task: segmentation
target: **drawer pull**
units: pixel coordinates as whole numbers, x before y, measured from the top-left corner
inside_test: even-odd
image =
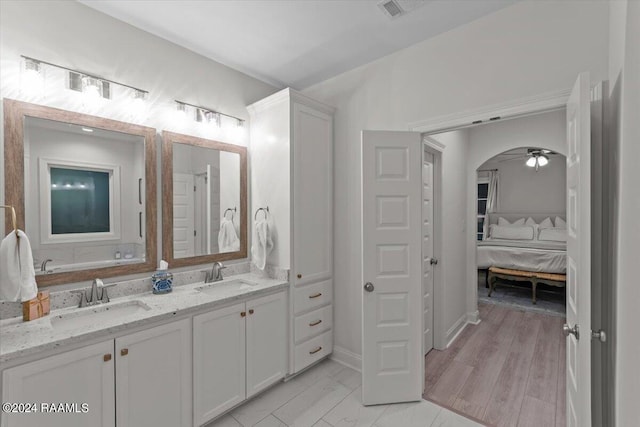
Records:
[[[310,355],[312,355],[322,350],[322,346],[319,346],[318,348],[309,352]]]
[[[240,313],[241,317],[245,317],[246,315],[246,311],[245,313],[244,311]]]
[[[315,326],[323,322],[321,321],[323,320],[317,320],[308,324],[310,325],[308,326]]]
[[[312,299],[317,298],[323,295],[321,294],[323,293],[316,293],[318,294],[311,295],[310,294],[309,299]]]
[[[109,353],[110,354],[105,354],[103,357],[104,362],[107,362],[111,360],[112,359],[112,355]]]
[[[123,348],[122,350],[121,348],[121,356],[125,356],[128,355],[128,350],[127,348]]]
[[[254,314],[254,309],[250,309],[249,312],[250,316],[252,314]]]

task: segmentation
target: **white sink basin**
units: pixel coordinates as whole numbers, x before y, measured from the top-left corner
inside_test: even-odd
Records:
[[[62,330],[82,328],[86,325],[93,324],[99,324],[114,319],[120,319],[135,314],[150,310],[150,307],[138,300],[133,300],[117,303],[108,303],[79,309],[61,314],[51,316],[51,323],[54,329]]]
[[[257,285],[256,283],[244,280],[245,279],[231,279],[229,280],[225,280],[223,281],[210,283],[203,286],[197,287],[196,290],[207,294],[217,294],[223,292],[236,291],[243,290],[247,290]]]

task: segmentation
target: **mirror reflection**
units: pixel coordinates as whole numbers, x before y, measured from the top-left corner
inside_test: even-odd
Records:
[[[240,218],[245,214],[241,211],[240,192],[241,163],[239,154],[207,147],[173,142],[173,258],[184,258],[240,251]]]
[[[24,168],[26,228],[32,247],[36,274],[49,274],[145,262],[145,139],[141,136],[27,116],[24,121]]]

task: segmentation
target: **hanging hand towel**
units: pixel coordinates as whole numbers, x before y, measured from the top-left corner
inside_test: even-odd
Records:
[[[220,253],[227,252],[236,252],[240,250],[240,242],[237,235],[234,224],[231,220],[225,218],[221,221],[219,234],[218,237],[218,245]]]
[[[273,248],[274,245],[272,240],[270,227],[267,219],[257,220],[255,224],[255,231],[253,239],[253,243],[251,251],[255,265],[261,270],[264,270],[266,263],[266,258]]]
[[[31,300],[37,296],[37,287],[30,243],[24,231],[18,230],[16,236],[16,232],[12,232],[4,238],[0,244],[0,300],[16,302]]]

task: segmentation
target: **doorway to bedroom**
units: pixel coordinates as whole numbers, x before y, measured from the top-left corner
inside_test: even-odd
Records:
[[[450,169],[466,170],[466,180],[445,175],[444,205],[455,192],[466,193],[466,205],[460,206],[455,214],[443,219],[444,233],[459,232],[459,222],[466,223],[467,247],[452,247],[454,242],[446,241],[453,251],[466,251],[467,267],[448,270],[448,280],[465,280],[470,277],[477,277],[477,287],[456,297],[470,309],[477,304],[479,322],[447,335],[448,346],[445,350],[433,349],[425,355],[425,398],[480,422],[495,425],[545,425],[561,427],[565,425],[565,343],[561,332],[565,309],[565,294],[560,282],[565,271],[566,240],[562,232],[566,201],[566,114],[564,109],[550,111],[453,130],[424,137],[446,147],[444,162]],[[459,164],[446,164],[448,153],[459,155]],[[488,256],[479,248],[483,245],[492,249]],[[447,315],[434,306],[434,316]],[[488,278],[494,287],[486,287]],[[545,276],[544,272],[559,276]]]

